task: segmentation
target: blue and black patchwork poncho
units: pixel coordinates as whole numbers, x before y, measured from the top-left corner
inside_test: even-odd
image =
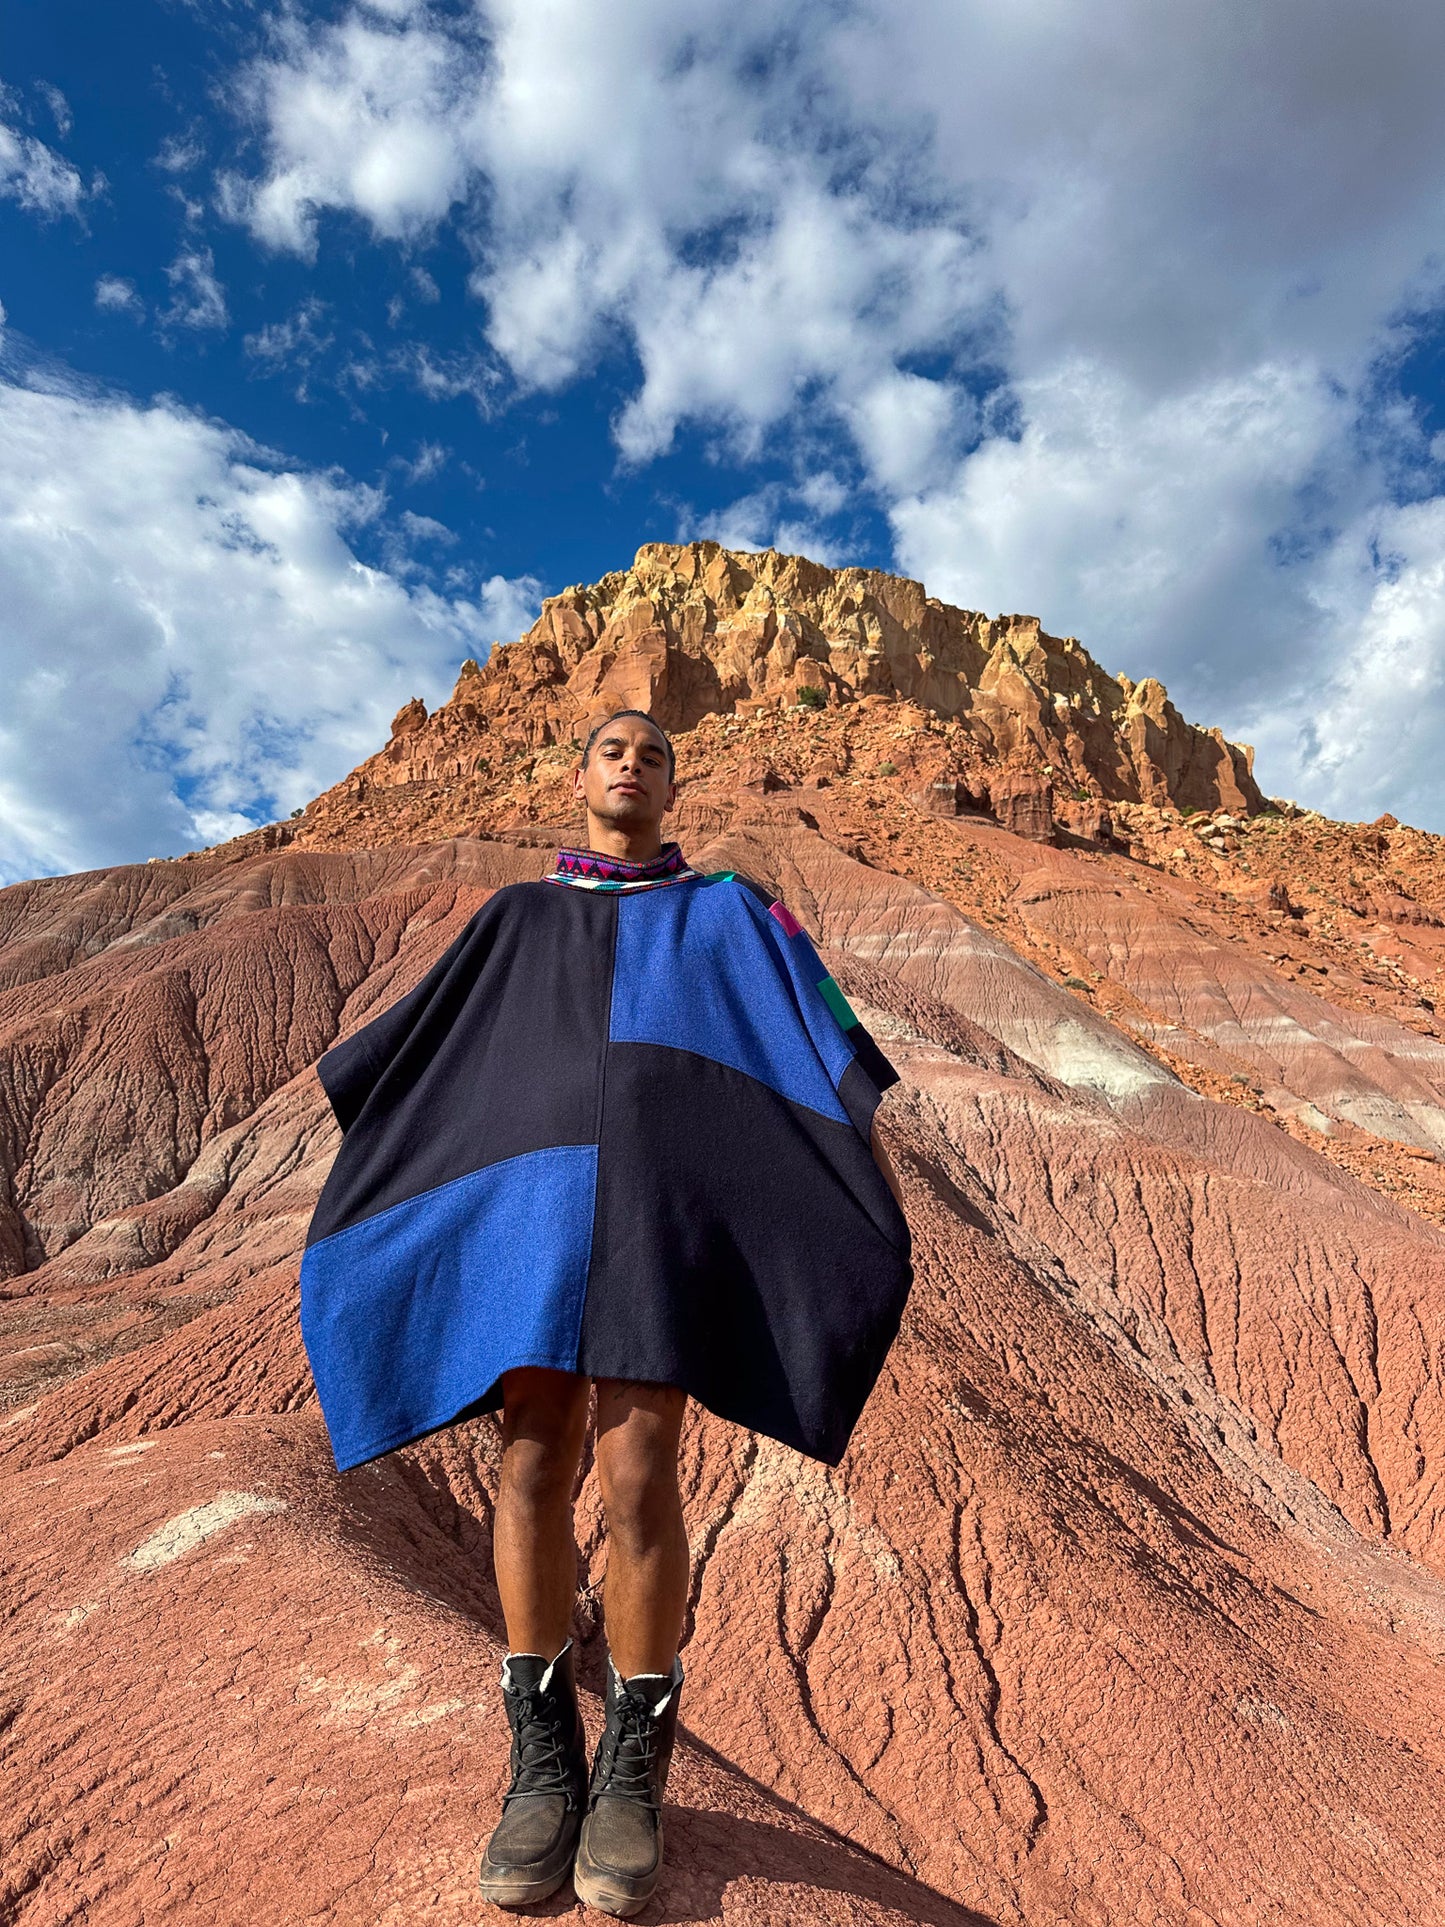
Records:
[[[457,1418],[499,1406],[501,1373],[523,1365],[678,1385],[715,1413],[833,1464],[840,1458],[897,1329],[912,1275],[909,1229],[868,1147],[874,1108],[897,1074],[855,1016],[795,917],[762,886],[739,874],[691,871],[674,842],[643,866],[564,849],[551,876],[497,890],[417,988],[320,1059],[319,1071],[344,1136],[315,1212],[302,1267],[301,1325],[338,1467],[353,1467]]]

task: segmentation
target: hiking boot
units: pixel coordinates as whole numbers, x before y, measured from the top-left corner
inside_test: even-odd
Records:
[[[653,1893],[661,1871],[663,1847],[661,1803],[673,1746],[683,1671],[676,1658],[670,1674],[637,1675],[623,1682],[609,1659],[606,1701],[606,1723],[595,1756],[573,1874],[575,1892],[584,1903],[621,1918],[635,1914]]]
[[[512,1734],[510,1786],[502,1801],[502,1816],[484,1851],[480,1879],[483,1897],[502,1907],[521,1907],[546,1899],[563,1884],[571,1867],[587,1789],[586,1745],[576,1688],[571,1640],[550,1664],[539,1655],[507,1655],[502,1672],[503,1702]]]

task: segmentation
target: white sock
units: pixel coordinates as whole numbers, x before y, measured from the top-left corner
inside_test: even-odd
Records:
[[[512,1660],[524,1658],[543,1659],[543,1655],[535,1653],[508,1653],[503,1660],[501,1676],[504,1690],[511,1690],[513,1684],[511,1666]],[[565,1654],[572,1643],[570,1637],[564,1644],[563,1648],[547,1663],[538,1685],[538,1691],[545,1691],[550,1684],[553,1668]]]
[[[659,1714],[666,1709],[676,1689],[683,1683],[684,1675],[680,1657],[675,1657],[671,1668],[667,1673],[645,1672],[632,1675],[625,1683],[609,1654],[609,1670],[616,1678],[619,1686],[634,1681],[670,1681],[669,1691],[656,1703],[655,1710]]]

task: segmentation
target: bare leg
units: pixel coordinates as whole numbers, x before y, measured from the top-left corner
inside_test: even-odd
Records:
[[[577,1586],[577,1556],[573,1528],[573,1492],[587,1420],[589,1381],[581,1376],[543,1368],[518,1368],[504,1374],[503,1453],[494,1527],[494,1562],[510,1651],[555,1658],[567,1641]]]
[[[678,1648],[687,1596],[689,1553],[677,1481],[677,1453],[687,1395],[678,1388],[602,1378],[598,1382],[596,1461],[607,1520],[609,1549],[604,1598],[607,1638],[612,1659],[622,1677],[669,1671]]]

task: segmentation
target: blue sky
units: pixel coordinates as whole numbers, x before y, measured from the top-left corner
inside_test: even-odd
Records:
[[[0,84],[0,667],[13,698],[0,715],[0,880],[194,847],[292,809],[376,747],[403,699],[444,697],[461,659],[525,628],[542,594],[624,565],[640,541],[705,535],[904,570],[964,606],[1035,612],[1117,670],[1161,676],[1186,714],[1256,743],[1265,790],[1361,819],[1385,810],[1445,830],[1445,345],[1441,325],[1445,142],[1434,98],[1445,20],[1423,3],[1367,19],[1341,0],[1277,3],[943,4],[544,0],[341,0],[327,7],[23,1],[10,10]]]
[[[72,369],[139,397],[167,391],[303,464],[341,469],[393,496],[398,510],[443,520],[473,573],[535,577],[550,590],[624,565],[640,541],[675,538],[681,524],[792,473],[786,447],[737,460],[710,429],[685,430],[670,457],[635,467],[621,462],[609,425],[636,383],[639,363],[624,338],[603,344],[585,376],[552,392],[529,392],[485,346],[485,308],[466,286],[474,264],[454,222],[400,246],[376,245],[365,224],[343,210],[326,215],[315,259],[258,245],[245,225],[219,218],[211,205],[218,170],[245,161],[255,128],[226,101],[237,75],[267,42],[264,13],[157,4],[118,10],[62,0],[20,7],[20,32],[8,38],[9,71],[37,77],[18,121],[49,142],[86,180],[106,179],[67,225],[29,218],[13,202],[3,208],[6,312],[13,331]],[[831,539],[882,565],[890,559],[887,522],[861,499],[830,521]],[[225,322],[198,301],[196,277],[175,279],[175,264],[195,256],[224,295]],[[47,88],[64,92],[64,139]],[[109,282],[113,306],[96,306],[96,287]],[[310,16],[344,20],[343,8]]]

